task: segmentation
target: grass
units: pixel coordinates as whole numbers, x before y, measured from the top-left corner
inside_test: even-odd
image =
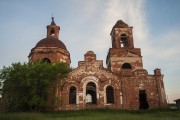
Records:
[[[0,113],[0,120],[180,120],[180,110],[156,110],[138,111],[134,111],[116,110],[102,109],[100,110],[88,110],[70,111],[51,112],[45,113]]]

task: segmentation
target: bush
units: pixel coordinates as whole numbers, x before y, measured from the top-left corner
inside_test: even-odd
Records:
[[[54,96],[53,92],[48,92],[52,89],[49,88],[52,87],[57,81],[61,80],[65,77],[66,77],[70,69],[66,63],[57,63],[53,64],[47,63],[38,62],[34,63],[22,63],[24,64],[18,63],[14,63],[9,67],[4,67],[0,72],[0,80],[3,81],[3,87],[2,92],[3,90],[2,104],[6,110],[11,111],[41,111],[45,110],[48,106],[47,101],[48,96]]]

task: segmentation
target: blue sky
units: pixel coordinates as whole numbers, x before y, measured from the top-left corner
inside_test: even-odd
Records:
[[[12,62],[29,62],[27,57],[30,51],[36,44],[40,40],[46,37],[46,26],[50,24],[52,15],[55,17],[55,23],[61,27],[59,39],[64,42],[71,55],[71,67],[77,67],[78,61],[82,61],[85,53],[89,50],[93,50],[97,55],[97,59],[106,61],[105,60],[108,50],[111,46],[110,32],[116,21],[121,19],[131,26],[133,26],[134,43],[136,48],[141,48],[143,58],[144,68],[148,70],[149,74],[153,74],[153,70],[156,68],[161,68],[164,75],[164,80],[166,93],[170,102],[175,99],[180,97],[180,56],[180,12],[180,0],[106,0],[35,0],[0,0],[0,68],[11,65]],[[104,63],[104,67],[106,67],[105,62]]]

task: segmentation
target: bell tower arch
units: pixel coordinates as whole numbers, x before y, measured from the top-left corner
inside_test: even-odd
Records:
[[[134,48],[134,45],[132,31],[132,27],[129,27],[126,23],[121,20],[118,20],[117,22],[112,29],[111,34],[110,32],[112,43],[112,48]]]

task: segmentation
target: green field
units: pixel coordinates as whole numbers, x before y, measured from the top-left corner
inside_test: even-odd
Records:
[[[102,110],[88,110],[70,111],[66,111],[47,113],[0,113],[0,120],[180,120],[180,110],[156,110],[138,111],[129,111],[115,110],[111,110],[106,109]]]

